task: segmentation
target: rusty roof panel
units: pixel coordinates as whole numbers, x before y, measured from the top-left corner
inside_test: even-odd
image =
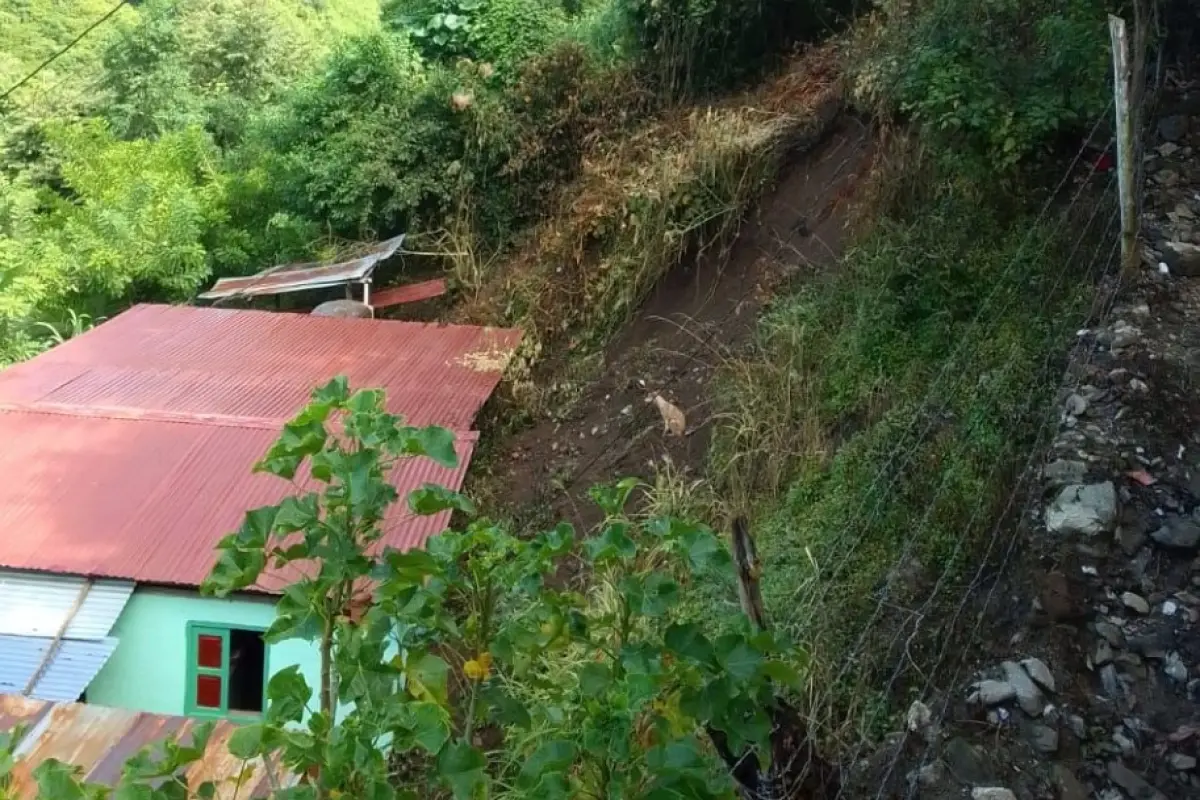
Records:
[[[338,374],[347,375],[353,387],[383,387],[389,408],[413,424],[439,424],[458,432],[459,468],[446,471],[425,458],[406,461],[390,475],[403,494],[429,481],[459,488],[476,439],[468,430],[477,411],[493,389],[519,339],[519,332],[484,328],[288,315],[220,309],[141,305],[25,363],[0,373],[0,466],[7,478],[0,486],[0,530],[20,530],[22,536],[0,536],[0,567],[179,585],[196,585],[208,574],[219,538],[239,525],[245,510],[279,501],[291,485],[251,471],[290,416],[303,406],[312,389]],[[389,517],[385,543],[402,548],[418,546],[445,524],[445,517],[412,518],[399,503]],[[273,592],[282,580],[266,575],[257,588]]]
[[[447,290],[446,279],[435,279],[427,281],[387,288],[371,294],[370,299],[371,306],[375,308],[386,308],[419,301],[443,295]]]
[[[245,297],[280,294],[329,287],[367,279],[378,263],[394,255],[404,240],[403,234],[376,245],[363,255],[352,260],[330,265],[308,263],[274,267],[252,276],[219,279],[210,290],[199,295],[200,299],[215,300],[238,296]]]
[[[291,483],[251,471],[277,436],[277,429],[142,419],[90,417],[0,410],[0,474],[0,530],[21,530],[22,536],[0,536],[0,566],[14,568],[177,585],[197,586],[211,570],[216,542],[239,525],[246,510],[276,502],[295,490]],[[476,435],[464,432],[458,436],[459,467],[449,471],[424,458],[406,459],[389,476],[402,495],[430,481],[454,488],[461,487]],[[400,549],[418,546],[446,525],[446,517],[415,517],[397,502],[386,520],[385,542]],[[265,576],[259,588],[273,592],[281,581]]]
[[[169,740],[189,741],[197,721],[185,718],[71,703],[48,703],[11,695],[0,695],[0,724],[6,731],[19,722],[28,726],[17,745],[12,789],[14,798],[35,798],[38,791],[31,772],[44,760],[53,758],[79,767],[87,781],[112,786],[119,779],[124,761],[145,747],[153,747]],[[187,769],[186,778],[193,791],[206,780],[228,784],[243,773],[243,762],[228,753],[228,741],[236,727],[228,721],[217,722],[203,757]],[[241,785],[240,796],[263,797],[267,795],[268,784],[261,760],[249,763]],[[280,785],[286,787],[296,785],[297,776],[277,773]]]

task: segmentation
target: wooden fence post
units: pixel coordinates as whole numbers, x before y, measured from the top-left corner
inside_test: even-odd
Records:
[[[1118,183],[1121,225],[1121,249],[1123,269],[1130,272],[1138,267],[1140,260],[1137,243],[1139,222],[1135,178],[1137,171],[1134,141],[1136,132],[1131,106],[1133,92],[1131,62],[1129,56],[1129,44],[1124,19],[1110,14],[1109,23],[1113,55],[1114,81],[1114,98],[1116,118],[1117,157]]]

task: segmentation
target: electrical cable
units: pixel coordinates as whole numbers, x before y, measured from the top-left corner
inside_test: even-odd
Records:
[[[65,54],[95,29],[112,17],[123,7],[128,4],[129,0],[121,0],[103,16],[94,22],[65,46],[46,59],[31,72],[3,93],[0,97],[0,101],[7,99],[11,94],[34,78],[43,70],[56,60]]]

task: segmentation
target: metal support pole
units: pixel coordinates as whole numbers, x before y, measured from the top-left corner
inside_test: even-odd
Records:
[[[1113,54],[1114,80],[1114,97],[1116,117],[1118,185],[1121,221],[1121,247],[1123,268],[1128,271],[1134,271],[1139,265],[1138,238],[1138,220],[1135,177],[1136,172],[1134,119],[1131,112],[1132,78],[1125,21],[1110,14],[1109,23]]]

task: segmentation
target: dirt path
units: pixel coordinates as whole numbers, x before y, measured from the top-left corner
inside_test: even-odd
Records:
[[[760,313],[778,285],[834,264],[842,248],[846,219],[845,202],[868,167],[872,153],[870,132],[857,120],[840,118],[817,147],[793,159],[753,219],[744,226],[723,268],[716,255],[706,255],[667,276],[635,318],[607,348],[599,375],[562,419],[542,422],[509,439],[490,461],[490,474],[485,477],[488,491],[519,520],[570,519],[583,529],[596,522],[585,494],[590,485],[630,475],[646,477],[654,460],[668,458],[676,468],[703,470],[713,421],[712,377],[723,352],[735,351],[751,338]],[[658,393],[686,412],[688,428],[684,437],[666,435],[661,416],[649,399]]]

